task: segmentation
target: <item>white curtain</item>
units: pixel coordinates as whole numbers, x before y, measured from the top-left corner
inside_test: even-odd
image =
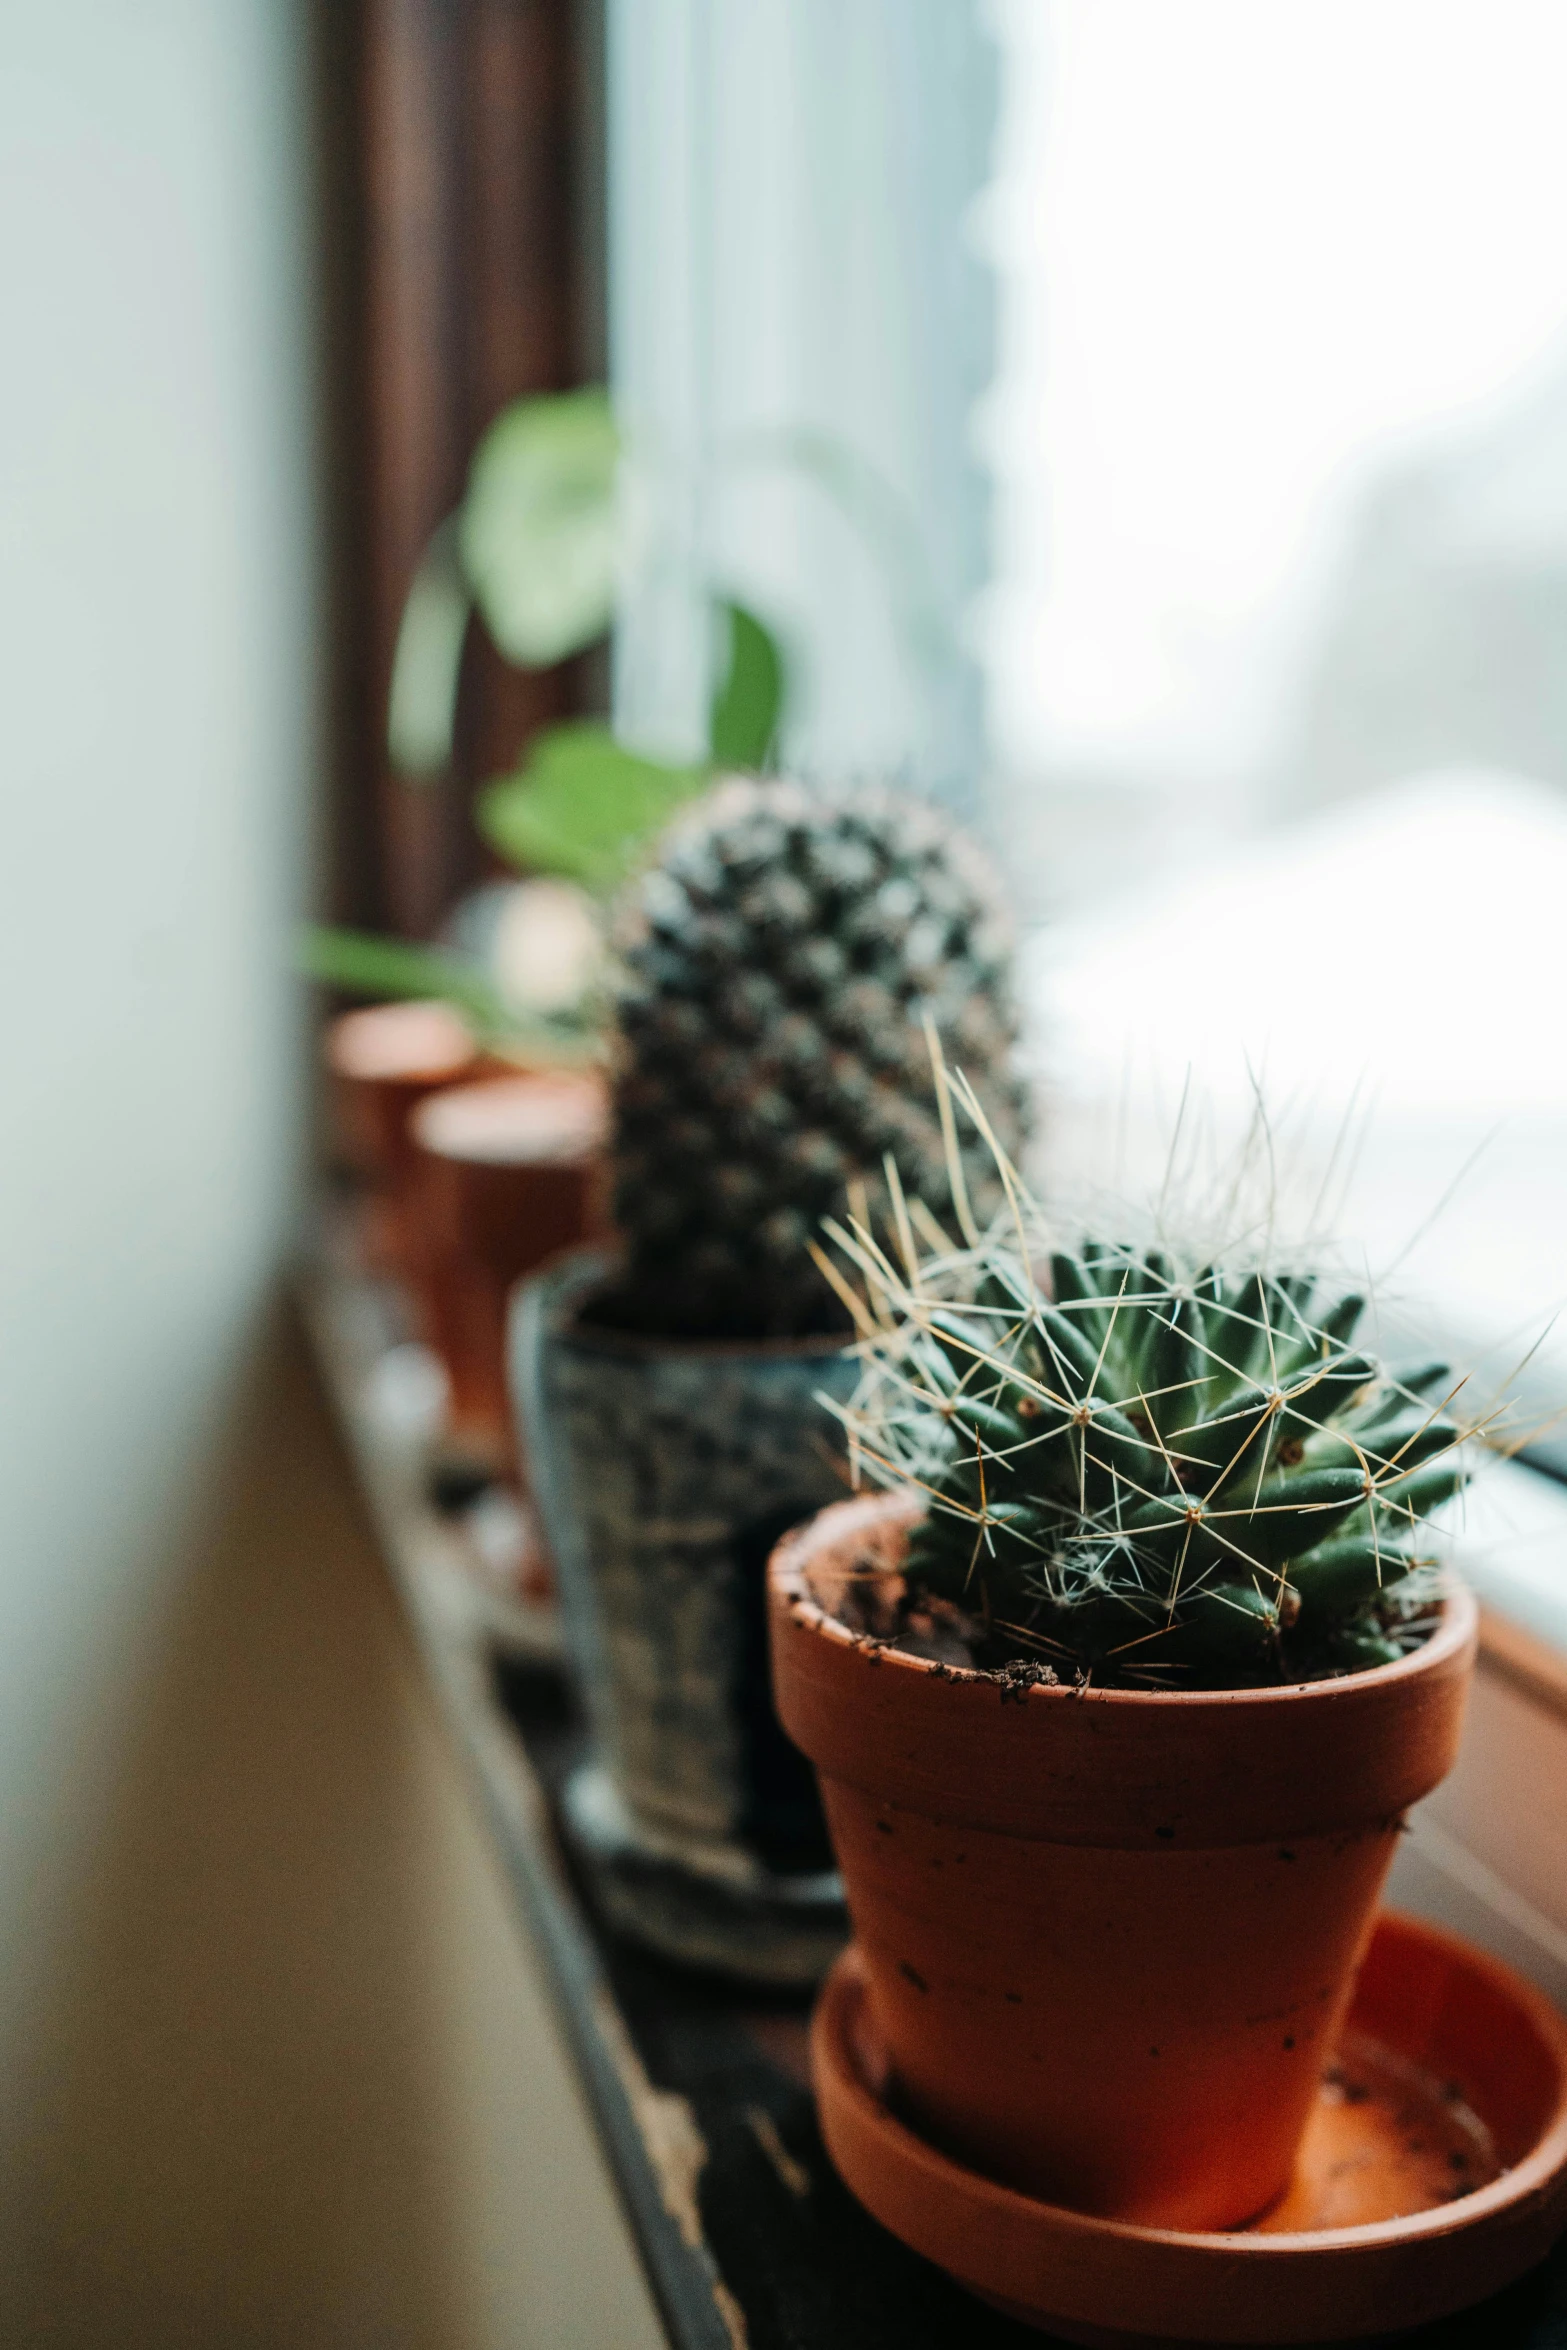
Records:
[[[715,660],[706,600],[713,591],[747,602],[783,639],[792,679],[782,747],[788,760],[826,776],[897,773],[961,806],[972,801],[982,765],[981,692],[964,640],[966,614],[987,570],[987,493],[970,441],[970,415],[993,370],[991,281],[969,237],[969,208],[990,173],[996,56],[969,0],[610,0],[608,20],[611,380],[636,457],[637,543],[617,641],[615,703],[621,729],[647,747],[688,754],[701,746]]]

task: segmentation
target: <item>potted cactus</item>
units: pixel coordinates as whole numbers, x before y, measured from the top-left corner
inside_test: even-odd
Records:
[[[843,1412],[858,1463],[888,1490],[831,1508],[777,1551],[769,1577],[775,1688],[783,1725],[818,1767],[880,2053],[920,2129],[978,2171],[1046,2201],[1159,2228],[1228,2230],[1254,2218],[1285,2186],[1406,1811],[1452,1764],[1476,1635],[1473,1601],[1442,1584],[1427,1513],[1456,1494],[1465,1476],[1440,1364],[1388,1370],[1356,1342],[1363,1301],[1289,1270],[1096,1240],[1056,1250],[1016,1182],[1007,1223],[987,1241],[892,1256],[846,1233],[864,1287],[861,1388]],[[843,2143],[857,2188],[875,2207],[886,2183]]]
[[[775,1981],[812,1981],[842,1938],[841,1903],[809,1771],[778,1730],[766,1691],[765,1562],[778,1534],[847,1489],[840,1447],[815,1398],[824,1388],[846,1401],[855,1376],[845,1309],[809,1252],[820,1218],[853,1196],[871,1221],[888,1182],[919,1212],[948,1185],[941,1119],[928,1108],[930,1038],[963,1062],[997,1129],[1015,1139],[1023,1117],[1007,983],[1008,935],[984,861],[934,811],[881,793],[821,794],[788,782],[732,779],[680,820],[621,904],[611,1172],[623,1257],[567,1260],[524,1293],[514,1324],[514,1385],[589,1707],[596,1751],[568,1797],[568,1822],[611,1916],[625,1929],[673,1954]],[[995,1194],[994,1167],[971,1154],[976,1192]]]

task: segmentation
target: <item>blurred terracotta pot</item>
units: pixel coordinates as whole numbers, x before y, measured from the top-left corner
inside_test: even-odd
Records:
[[[506,1306],[514,1283],[561,1249],[606,1233],[608,1090],[597,1075],[574,1072],[539,1072],[442,1089],[415,1109],[410,1129],[415,1168],[413,1194],[420,1231],[415,1283],[431,1341],[442,1359],[450,1382],[450,1435],[454,1449],[476,1464],[511,1470],[516,1464],[506,1378]]]
[[[1352,1676],[1278,1688],[1164,1693],[1017,1685],[927,1662],[849,1631],[834,1612],[855,1569],[896,1575],[918,1500],[886,1494],[830,1508],[779,1545],[769,1573],[775,1699],[785,1728],[816,1765],[865,1973],[869,2015],[910,2116],[938,2144],[999,2182],[1089,2214],[1177,2230],[1228,2230],[1249,2221],[1282,2194],[1343,2016],[1405,1810],[1441,1780],[1454,1762],[1477,1632],[1474,1600],[1457,1593],[1427,1643],[1397,1663]]]
[[[339,1015],[325,1029],[324,1046],[337,1151],[368,1191],[364,1244],[368,1261],[379,1270],[411,1275],[416,1247],[412,1194],[415,1155],[408,1124],[413,1111],[430,1093],[469,1078],[479,1064],[479,1052],[471,1031],[457,1012],[441,1002],[408,1001],[371,1006]]]

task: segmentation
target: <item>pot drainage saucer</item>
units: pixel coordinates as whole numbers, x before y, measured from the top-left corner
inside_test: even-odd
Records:
[[[676,1961],[776,1989],[814,1989],[844,1945],[848,1929],[841,1881],[835,1870],[780,1874],[742,1852],[656,1841],[632,1818],[602,1765],[581,1764],[566,1782],[562,1799],[563,1824],[602,1915],[617,1932]]]
[[[859,1958],[852,1946],[833,1966],[812,2024],[813,2067],[824,2140],[845,2184],[893,2234],[981,2297],[1024,2321],[1078,2342],[1320,2343],[1402,2331],[1480,2301],[1541,2260],[1567,2224],[1567,2025],[1544,1996],[1495,1959],[1421,1921],[1384,1912],[1367,1952],[1336,2061],[1327,2072],[1290,2191],[1258,2224],[1223,2234],[1177,2232],[1087,2216],[997,2184],[928,2145],[885,2102]]]

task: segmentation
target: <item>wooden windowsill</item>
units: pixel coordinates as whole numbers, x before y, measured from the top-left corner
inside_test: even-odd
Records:
[[[552,1802],[585,1737],[549,1616],[497,1606],[479,1560],[427,1499],[424,1447],[388,1409],[380,1368],[405,1333],[396,1296],[358,1273],[340,1248],[313,1249],[301,1280],[307,1320],[398,1590],[450,1732],[467,1764],[491,1839],[539,1952],[670,2341],[681,2350],[858,2350],[895,2341],[901,2350],[1018,2350],[1031,2336],[982,2308],[889,2237],[838,2184],[819,2141],[805,2067],[807,2004],[704,1981],[612,1941],[581,1900],[554,1830]],[[1524,1967],[1567,2002],[1567,1660],[1493,1610],[1487,1610],[1473,1716],[1460,1767],[1441,1795],[1419,1809],[1395,1867],[1394,1899],[1446,1921]],[[1567,2249],[1532,2281],[1431,2333],[1444,2350],[1524,2350],[1543,2309],[1567,2297]],[[1505,1850],[1496,1839],[1499,1805],[1522,1824]],[[1499,1791],[1516,1776],[1510,1807]]]

